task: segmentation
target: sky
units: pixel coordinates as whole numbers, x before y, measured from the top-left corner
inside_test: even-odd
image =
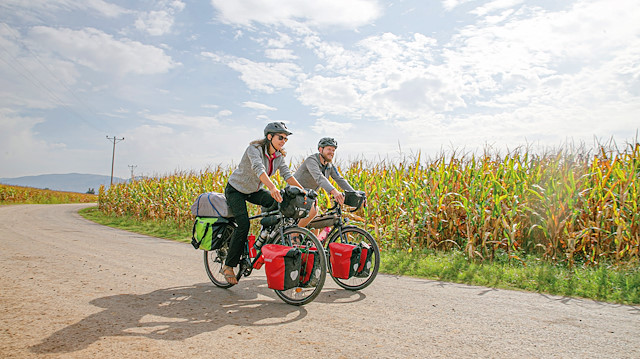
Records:
[[[640,115],[640,2],[636,0],[439,0],[334,0],[312,1],[278,0],[141,1],[79,0],[0,0],[0,178],[56,173],[110,174],[114,138],[125,138],[115,145],[114,176],[163,175],[181,171],[201,171],[208,167],[237,165],[249,141],[260,138],[267,122],[284,121],[292,133],[286,147],[293,167],[315,151],[320,137],[335,137],[339,144],[335,159],[340,163],[363,159],[370,161],[400,159],[420,153],[423,158],[449,152],[509,151],[525,147],[534,151],[576,143],[592,143],[612,140],[621,145],[637,141]]]

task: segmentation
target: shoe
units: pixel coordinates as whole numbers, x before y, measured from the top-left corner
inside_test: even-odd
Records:
[[[225,279],[229,284],[234,285],[238,283],[237,279],[232,267],[225,265],[223,265],[220,270],[219,273],[223,274]]]

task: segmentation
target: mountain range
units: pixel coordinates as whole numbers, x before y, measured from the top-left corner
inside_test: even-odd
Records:
[[[70,173],[68,174],[47,174],[32,176],[28,176],[12,178],[0,178],[0,183],[2,184],[19,186],[53,190],[85,193],[91,189],[93,189],[97,195],[100,185],[104,185],[106,189],[110,186],[111,176],[90,174]],[[112,182],[117,183],[126,182],[126,179],[114,177]]]

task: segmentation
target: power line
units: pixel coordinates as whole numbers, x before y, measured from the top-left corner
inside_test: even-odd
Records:
[[[37,87],[41,89],[59,105],[71,113],[77,116],[80,120],[84,122],[94,129],[102,132],[104,130],[96,126],[79,113],[74,110],[59,97],[55,93],[53,90],[46,85],[25,66],[18,57],[14,56],[11,52],[0,45],[0,49],[8,55],[11,61],[9,61],[1,56],[0,59],[4,62],[15,72]],[[23,48],[27,50],[31,55],[53,78],[56,81],[60,84],[82,105],[89,110],[89,112],[97,117],[96,112],[77,96],[77,94],[58,77],[54,74],[52,70],[46,66],[32,50],[27,46],[25,42],[13,35],[13,40],[20,44]],[[11,34],[11,29],[7,24],[2,23],[9,31]],[[16,68],[15,64],[19,65],[20,69]]]
[[[108,136],[105,137],[110,141],[113,141],[112,163],[111,171],[111,175],[110,186],[112,186],[113,182],[113,173],[114,167],[115,151],[115,147],[116,143],[124,140],[124,137],[120,138],[116,138],[115,135],[112,139]]]

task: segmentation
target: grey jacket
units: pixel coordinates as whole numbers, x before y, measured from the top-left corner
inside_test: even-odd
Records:
[[[334,180],[342,190],[349,191],[354,191],[350,184],[342,177],[335,166],[331,163],[324,165],[321,164],[320,153],[315,153],[317,154],[310,155],[295,172],[294,176],[304,188],[317,190],[321,187],[330,193],[335,188],[328,179],[330,177],[334,179]]]
[[[264,153],[262,147],[258,145],[250,144],[245,151],[243,156],[238,166],[229,177],[228,183],[237,190],[242,193],[248,194],[253,193],[259,190],[262,184],[259,178],[263,172],[271,177],[278,170],[285,181],[292,177],[291,171],[285,162],[284,157],[279,151],[277,151],[271,165],[268,153],[265,149]],[[272,172],[268,172],[270,168]]]

